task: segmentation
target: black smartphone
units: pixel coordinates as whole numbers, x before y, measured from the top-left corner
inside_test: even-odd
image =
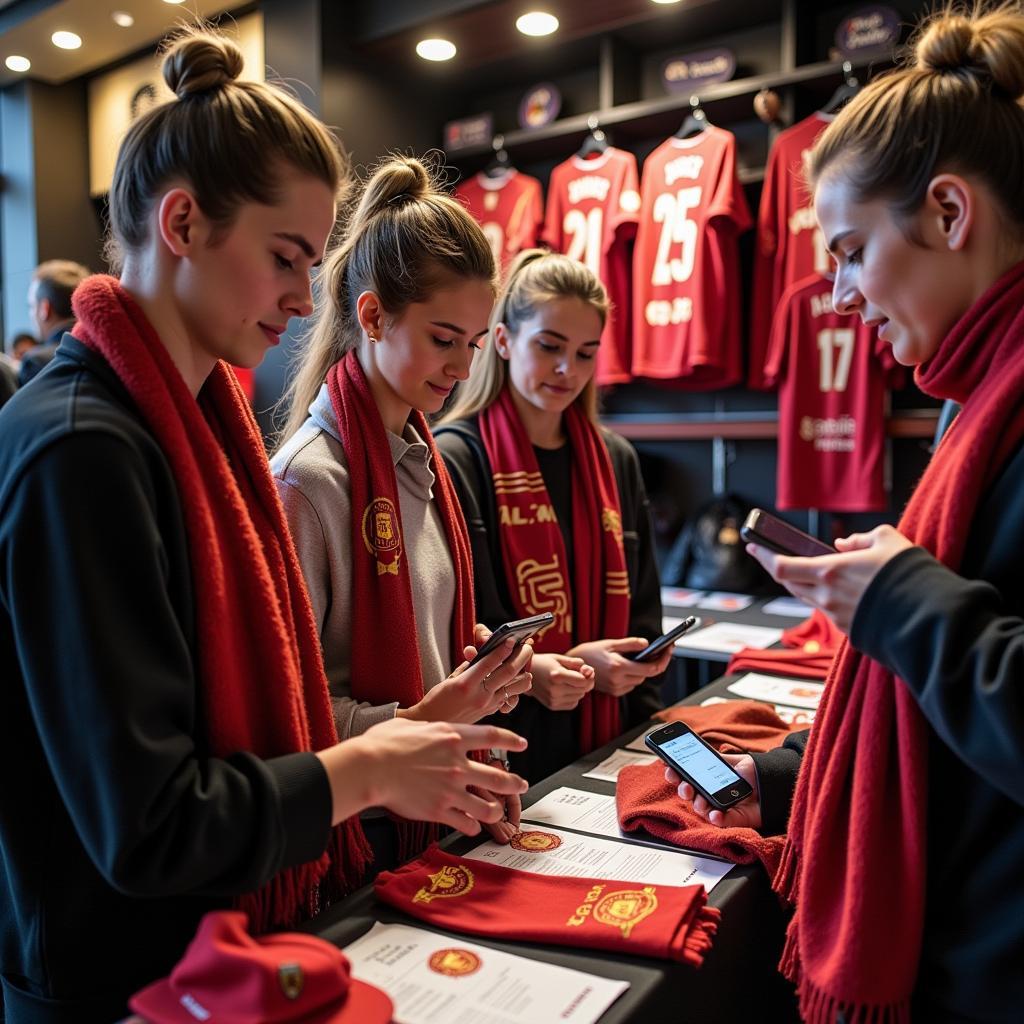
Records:
[[[519,620],[507,622],[497,628],[478,650],[477,655],[470,664],[475,664],[498,647],[511,636],[515,638],[517,647],[526,639],[552,623],[554,619],[553,613],[544,613]]]
[[[732,766],[716,751],[683,722],[674,722],[648,735],[644,744],[688,782],[716,808],[725,810],[752,794],[752,786],[734,771]]]
[[[659,656],[681,636],[701,624],[701,618],[694,616],[690,616],[681,622],[673,629],[657,638],[641,651],[624,656],[629,659],[638,662],[643,662],[654,660]]]
[[[781,554],[789,556],[814,557],[836,553],[835,548],[776,517],[756,507],[749,514],[740,531],[741,537],[745,542],[759,544]]]

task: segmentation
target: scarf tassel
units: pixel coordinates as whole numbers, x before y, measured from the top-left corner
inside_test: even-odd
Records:
[[[779,865],[771,884],[774,891],[781,899],[791,906],[797,905],[799,893],[799,860],[794,844],[788,840],[784,845]]]
[[[705,905],[699,909],[681,929],[673,943],[674,959],[698,968],[703,964],[704,957],[712,947],[714,937],[717,932],[722,912],[717,908],[710,907]],[[677,944],[682,939],[681,950]]]

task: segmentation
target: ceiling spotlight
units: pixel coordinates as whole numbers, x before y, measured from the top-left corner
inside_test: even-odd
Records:
[[[546,12],[538,11],[533,11],[524,14],[517,19],[516,26],[521,33],[531,36],[545,36],[553,33],[559,28],[559,22],[556,17]]]
[[[131,14],[125,11],[118,10],[112,12],[111,16],[116,25],[123,28],[129,28],[133,26],[135,19]]]
[[[454,44],[448,40],[437,38],[423,39],[416,45],[416,51],[419,56],[424,59],[438,62],[450,60],[456,55],[457,50]]]
[[[57,31],[52,34],[51,39],[52,43],[59,48],[67,50],[72,50],[80,48],[82,44],[82,40],[80,36],[75,33],[68,31]]]
[[[180,4],[184,2],[184,0],[164,0],[164,2],[169,4],[176,5]]]
[[[23,73],[28,71],[31,66],[31,62],[23,56],[17,55],[11,55],[6,58],[5,64],[8,69],[14,72]]]
[[[680,2],[680,0],[652,0],[653,3],[663,5],[671,5]]]

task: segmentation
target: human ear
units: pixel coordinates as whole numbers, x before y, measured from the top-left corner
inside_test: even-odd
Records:
[[[499,356],[507,361],[510,357],[511,339],[506,325],[500,322],[495,326],[494,333],[494,342],[495,348]]]
[[[183,258],[191,255],[202,242],[200,236],[206,226],[205,219],[194,196],[185,188],[175,186],[162,196],[157,209],[157,226],[160,239],[173,255]]]
[[[381,337],[385,324],[386,314],[379,297],[375,292],[367,290],[361,293],[356,300],[356,315],[361,328],[371,341],[376,341]]]
[[[965,247],[975,220],[977,197],[975,190],[969,182],[959,175],[951,174],[940,174],[933,178],[927,188],[925,201],[926,217],[943,246],[951,251],[959,251]]]

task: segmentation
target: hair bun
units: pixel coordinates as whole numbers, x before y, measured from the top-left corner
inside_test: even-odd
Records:
[[[915,51],[918,67],[941,74],[955,74],[966,80],[972,80],[1015,101],[1024,96],[1024,15],[1015,7],[1002,7],[978,16],[950,14],[936,18],[930,22],[916,44]]]
[[[231,39],[202,32],[188,32],[172,41],[163,60],[163,75],[168,86],[180,99],[222,88],[239,77],[243,68],[244,60],[240,48]]]
[[[418,158],[402,156],[394,156],[376,168],[371,181],[377,186],[376,191],[378,205],[399,201],[404,197],[411,199],[421,199],[435,191],[434,181],[426,166]]]

